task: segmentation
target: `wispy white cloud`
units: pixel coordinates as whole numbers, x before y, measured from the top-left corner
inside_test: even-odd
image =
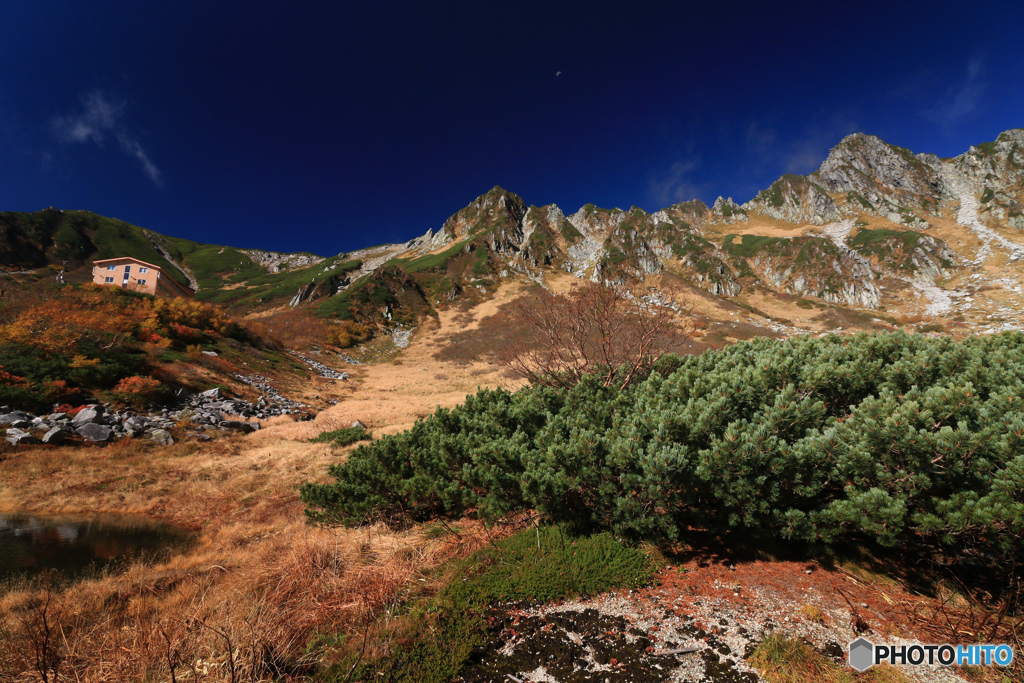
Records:
[[[691,200],[700,194],[701,186],[690,179],[690,174],[700,166],[699,159],[690,159],[674,163],[667,171],[651,177],[648,182],[648,194],[653,203],[660,207],[665,207],[679,202]]]
[[[757,121],[751,122],[746,128],[746,150],[748,159],[754,168],[769,170],[779,169],[785,173],[796,173],[805,174],[816,170],[825,159],[830,149],[846,135],[858,131],[857,125],[845,115],[836,115],[823,123],[816,123],[794,135],[792,131],[783,136],[773,127]]]
[[[787,153],[783,157],[785,172],[790,173],[807,174],[817,169],[825,160],[831,148],[846,134],[855,131],[847,129],[842,132],[834,131],[825,132],[817,131],[809,133],[806,137],[793,141]]]
[[[108,138],[112,138],[122,151],[138,161],[144,173],[159,187],[162,183],[162,175],[137,138],[127,127],[124,122],[125,103],[111,98],[99,91],[95,91],[83,98],[83,110],[75,114],[55,117],[52,122],[55,135],[63,143],[93,143],[102,146]]]
[[[746,127],[746,145],[748,154],[760,158],[776,155],[777,150],[777,134],[775,130],[761,122],[753,121]]]
[[[968,62],[963,78],[948,88],[940,100],[933,106],[922,113],[925,117],[942,126],[950,126],[976,111],[987,88],[984,78],[984,63],[982,57],[975,57]]]

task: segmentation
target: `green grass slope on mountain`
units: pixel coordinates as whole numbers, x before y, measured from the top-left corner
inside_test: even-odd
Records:
[[[124,223],[113,225],[114,221],[97,216],[99,226],[93,238],[98,248],[97,259],[104,259],[130,256],[161,267],[165,272],[181,284],[189,285],[188,279],[182,271],[163,257],[157,250],[139,227]]]
[[[164,237],[166,247],[171,254],[191,270],[199,286],[200,291],[217,289],[225,285],[238,283],[266,272],[266,268],[259,265],[238,249],[217,245],[203,244],[180,238]]]
[[[940,239],[924,235],[912,230],[899,231],[887,229],[875,229],[861,228],[849,243],[850,247],[862,254],[885,262],[898,271],[914,271],[919,269],[914,257],[926,256],[944,268],[951,268],[954,264],[948,257],[949,251],[945,242]]]
[[[66,262],[69,269],[91,268],[91,261],[122,256],[130,256],[158,266],[180,283],[187,284],[188,278],[156,250],[145,235],[142,228],[117,219],[104,217],[88,211],[63,211],[51,208],[35,212],[0,212],[0,265],[15,268],[40,268],[51,264],[60,265]]]
[[[242,250],[232,247],[199,243],[188,239],[163,235],[120,220],[85,211],[61,210],[50,208],[39,212],[0,212],[0,265],[13,270],[35,269],[65,265],[72,281],[87,281],[93,260],[129,256],[158,266],[180,283],[188,285],[189,279],[182,270],[164,256],[162,252],[191,272],[199,286],[196,298],[237,307],[251,307],[293,297],[300,286],[312,283],[324,284],[360,266],[360,262],[339,256],[309,267],[272,273],[254,261]]]
[[[721,250],[733,257],[733,265],[739,276],[754,277],[778,287],[791,287],[798,280],[802,280],[806,291],[816,296],[839,293],[847,282],[843,274],[849,268],[846,257],[831,240],[808,236],[786,238],[752,235],[739,236],[731,234],[724,237]]]
[[[232,289],[214,288],[199,291],[198,298],[237,309],[251,308],[290,300],[303,288],[310,288],[305,293],[305,298],[316,299],[331,295],[339,282],[347,283],[353,272],[359,269],[362,263],[359,259],[348,259],[342,254],[310,266],[272,273],[261,267],[256,272],[246,267],[226,277],[227,282],[240,285]],[[247,276],[242,273],[254,273]]]

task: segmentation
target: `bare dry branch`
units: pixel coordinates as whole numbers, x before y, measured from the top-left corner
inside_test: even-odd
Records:
[[[669,296],[641,289],[585,283],[566,294],[554,294],[547,292],[515,302],[510,322],[524,331],[523,335],[498,350],[498,360],[516,376],[535,384],[564,388],[572,387],[586,374],[597,374],[605,386],[616,384],[623,387],[646,374],[660,355],[691,337],[697,327],[692,302],[673,291]]]

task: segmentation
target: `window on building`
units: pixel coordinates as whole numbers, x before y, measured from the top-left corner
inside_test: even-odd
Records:
[[[112,283],[114,282],[114,278],[112,277],[105,277],[105,283]]]
[[[130,272],[131,265],[125,265],[124,270],[125,274],[126,273]]]
[[[107,268],[108,271],[112,271],[116,270],[116,265],[108,265]]]
[[[148,273],[148,268],[146,267],[140,267],[139,269],[139,273],[142,274]]]
[[[146,279],[140,279],[137,281],[139,285],[146,285],[147,283]]]

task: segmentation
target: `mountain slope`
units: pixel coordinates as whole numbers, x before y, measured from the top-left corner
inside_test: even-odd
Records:
[[[84,211],[61,210],[51,207],[37,212],[0,212],[0,265],[12,270],[65,269],[69,282],[90,280],[91,261],[120,256],[130,256],[159,266],[177,281],[198,290],[199,299],[217,298],[215,293],[229,286],[290,268],[318,263],[322,258],[311,254],[282,254],[199,243],[185,239],[167,236],[115,219]]]

